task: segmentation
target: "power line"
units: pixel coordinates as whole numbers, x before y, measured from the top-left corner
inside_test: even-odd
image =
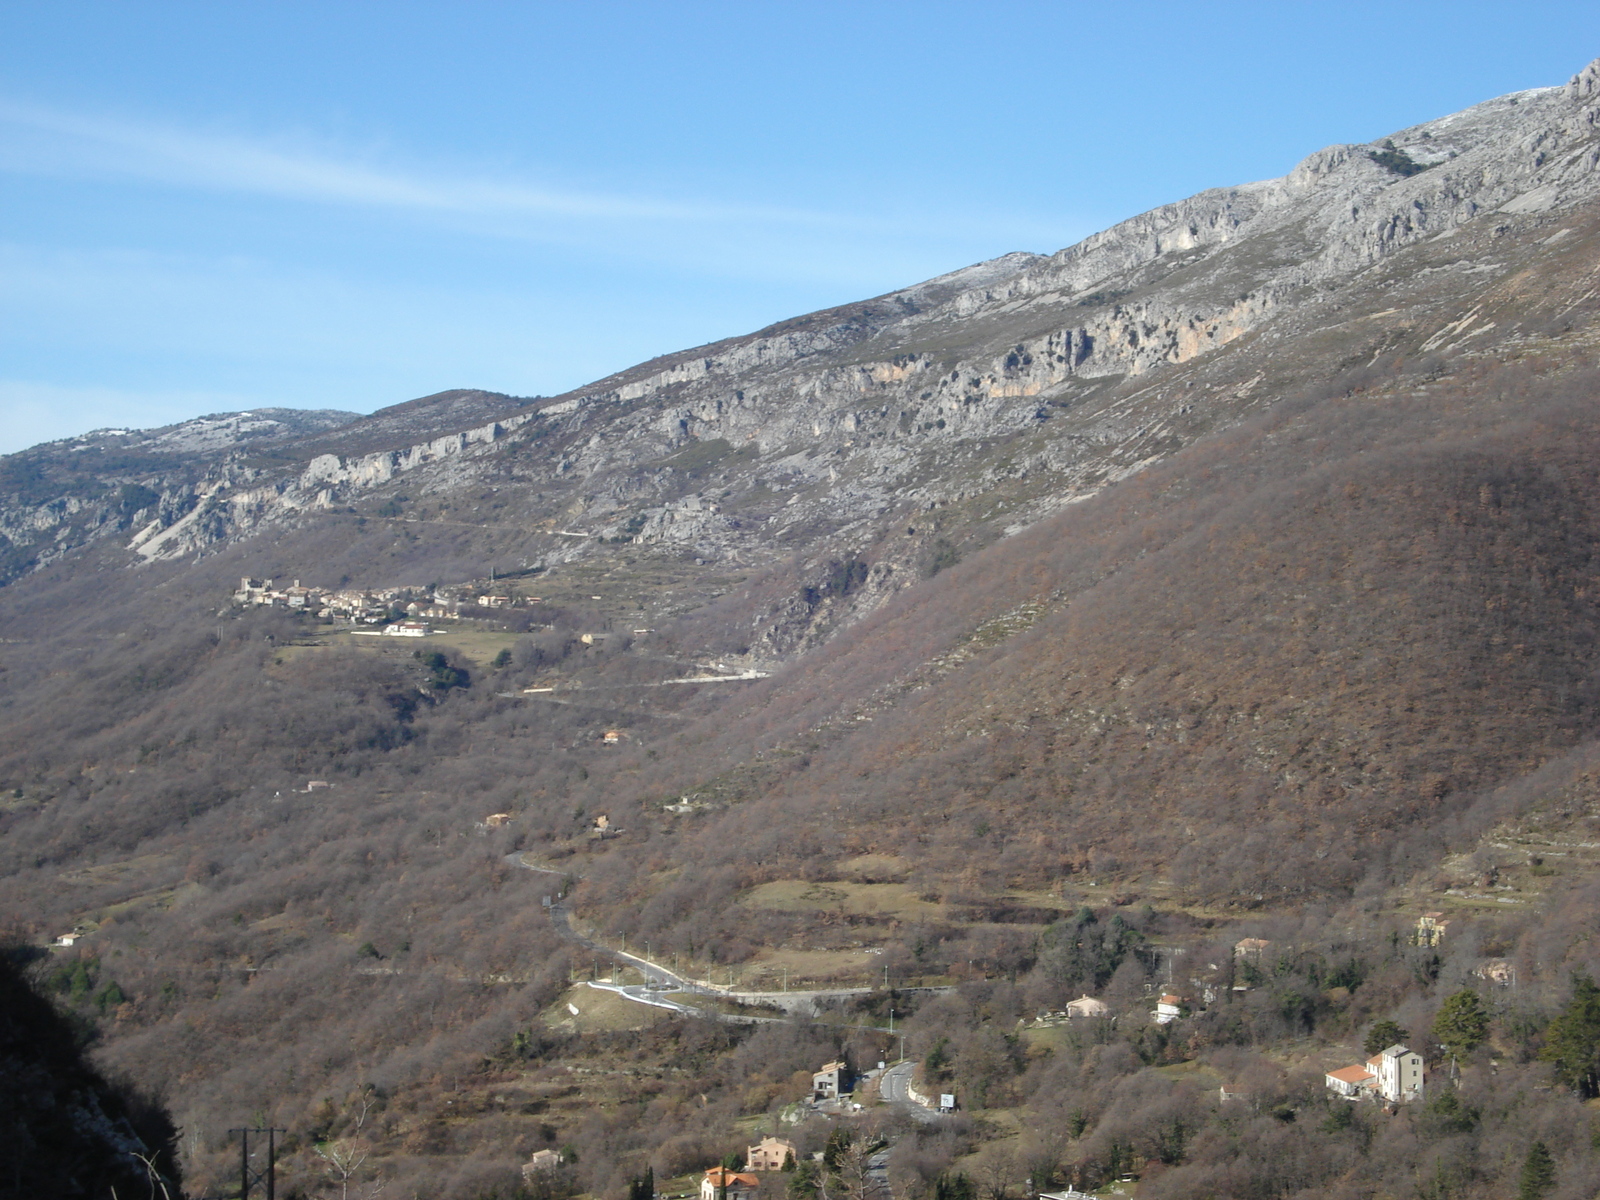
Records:
[[[264,1189],[265,1200],[275,1200],[275,1133],[287,1133],[285,1129],[265,1128],[230,1128],[229,1133],[239,1133],[241,1149],[239,1200],[249,1200],[254,1186],[259,1185]],[[250,1134],[263,1134],[267,1135],[267,1151],[265,1168],[260,1170],[252,1168],[249,1146]]]

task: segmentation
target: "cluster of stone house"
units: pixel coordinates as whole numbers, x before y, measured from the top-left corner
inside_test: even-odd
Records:
[[[1170,990],[1158,995],[1152,1018],[1155,1023],[1165,1025],[1188,1015],[1192,1007],[1213,1005],[1226,993],[1243,993],[1250,990],[1250,983],[1238,981],[1240,977],[1221,963],[1208,964],[1206,970],[1189,978],[1187,988],[1180,991]],[[1235,943],[1232,949],[1233,964],[1247,964],[1252,967],[1260,967],[1273,944],[1270,940],[1257,937],[1245,937]],[[1186,953],[1182,948],[1168,947],[1167,952],[1175,958]],[[1169,972],[1169,988],[1173,978]]]
[[[1224,985],[1196,977],[1190,981],[1194,986],[1192,996],[1173,991],[1163,991],[1157,997],[1150,1019],[1159,1026],[1169,1024],[1188,1015],[1196,995],[1202,1005],[1213,1004],[1224,989]],[[1041,1014],[1036,1024],[1050,1025],[1078,1019],[1111,1017],[1111,1012],[1106,1003],[1083,994],[1079,999],[1072,1001],[1061,1011]],[[1239,943],[1243,950],[1236,947],[1236,957],[1256,959],[1272,943],[1252,938]],[[1246,985],[1232,985],[1233,992],[1248,991]]]
[[[459,619],[464,610],[483,609],[495,610],[542,602],[539,597],[518,598],[508,594],[474,594],[470,589],[440,588],[329,589],[302,586],[298,578],[288,587],[278,587],[273,580],[242,577],[239,588],[232,594],[233,603],[243,606],[278,607],[324,617],[376,624],[401,616],[416,621]]]
[[[717,1166],[707,1170],[700,1184],[700,1200],[755,1200],[761,1187],[758,1173],[793,1169],[797,1159],[797,1149],[792,1141],[767,1135],[757,1144],[748,1146],[744,1172]],[[534,1152],[521,1169],[524,1181],[531,1182],[542,1172],[558,1170],[565,1161],[560,1153],[550,1148]]]
[[[303,586],[298,578],[288,587],[278,587],[274,580],[243,577],[232,597],[234,604],[253,607],[278,607],[325,617],[341,618],[376,624],[403,613],[413,619],[455,617],[459,606],[453,601],[441,602],[424,589],[394,588],[375,590],[343,589],[337,590]]]
[[[242,577],[239,587],[232,596],[234,603],[250,606],[281,607],[314,612],[325,606],[326,589],[304,587],[298,578],[289,587],[277,587],[273,579],[257,579],[250,577]]]
[[[1217,964],[1210,964],[1211,976],[1190,978],[1191,989],[1184,991],[1166,990],[1156,996],[1151,1018],[1157,1025],[1166,1025],[1189,1015],[1192,1005],[1210,1006],[1227,990],[1237,993],[1249,991],[1248,984],[1227,983],[1227,976]],[[1064,1010],[1040,1013],[1034,1024],[1040,1026],[1058,1025],[1075,1019],[1110,1017],[1110,1010],[1102,1001],[1084,995],[1066,1005]],[[1439,945],[1450,923],[1439,913],[1427,913],[1418,921],[1416,943],[1422,945]],[[1236,962],[1260,964],[1273,945],[1270,940],[1247,936],[1234,944],[1233,957]],[[1475,970],[1479,977],[1501,986],[1511,986],[1516,979],[1513,965],[1504,959],[1488,959]],[[1329,1086],[1334,1088],[1336,1073],[1341,1081],[1367,1073],[1378,1079],[1380,1069],[1372,1064],[1372,1070],[1357,1065],[1329,1075]],[[1372,1086],[1387,1099],[1391,1098],[1376,1083]],[[1406,1088],[1397,1083],[1393,1089],[1397,1095]]]
[[[1325,1083],[1329,1090],[1348,1099],[1380,1099],[1389,1103],[1406,1103],[1422,1098],[1425,1082],[1425,1065],[1422,1056],[1403,1045],[1395,1044],[1362,1063],[1325,1073]]]

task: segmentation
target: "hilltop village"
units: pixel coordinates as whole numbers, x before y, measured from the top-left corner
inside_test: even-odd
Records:
[[[398,621],[460,620],[463,616],[486,615],[495,611],[541,604],[543,598],[480,590],[470,583],[449,587],[394,587],[374,589],[305,587],[298,578],[287,586],[279,586],[274,580],[243,577],[231,598],[236,606],[278,608],[317,617],[379,626]]]

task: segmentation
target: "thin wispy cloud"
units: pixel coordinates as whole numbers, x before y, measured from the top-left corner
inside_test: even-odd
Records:
[[[983,236],[1008,238],[1006,246],[1053,249],[1068,229],[1089,232],[1081,220],[1040,220],[1017,214],[834,211],[772,204],[674,200],[552,187],[534,181],[436,168],[401,167],[375,162],[349,150],[307,146],[294,141],[197,130],[173,124],[70,111],[0,98],[0,172],[49,177],[144,181],[168,186],[472,220],[480,233],[503,237],[548,236],[560,228],[632,226],[689,230],[740,228],[769,237],[868,238],[899,242]]]
[[[296,135],[241,134],[238,130],[0,99],[0,175],[12,180],[6,237],[0,241],[0,351],[9,378],[0,381],[0,453],[101,425],[153,425],[204,411],[269,404],[364,409],[451,386],[486,386],[519,394],[554,394],[656,354],[754,328],[785,316],[904,286],[998,252],[1056,241],[1025,221],[967,212],[892,213],[856,189],[815,207],[761,203],[758,179],[747,203],[705,194],[706,184],[689,175],[672,195],[548,186],[531,172]]]
[[[688,223],[727,222],[816,226],[862,225],[856,218],[779,206],[679,203],[591,192],[552,189],[524,182],[465,177],[435,178],[269,142],[105,116],[92,116],[0,100],[0,169],[25,174],[131,177],[163,183],[327,203],[440,213]]]

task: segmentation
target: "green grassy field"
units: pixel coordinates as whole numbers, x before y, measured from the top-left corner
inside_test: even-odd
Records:
[[[668,1011],[625,999],[615,993],[581,984],[567,990],[558,1000],[541,1014],[541,1020],[550,1028],[570,1028],[582,1033],[606,1032],[644,1028],[670,1016]],[[571,1012],[571,1008],[579,1009],[576,1015]]]
[[[370,636],[364,631],[354,634],[348,629],[315,628],[301,641],[280,648],[276,656],[284,665],[303,655],[341,647],[352,647],[368,653],[410,653],[422,649],[442,651],[463,657],[474,669],[486,669],[500,651],[512,647],[521,635],[516,633],[465,626],[455,627],[444,625],[425,638]]]

